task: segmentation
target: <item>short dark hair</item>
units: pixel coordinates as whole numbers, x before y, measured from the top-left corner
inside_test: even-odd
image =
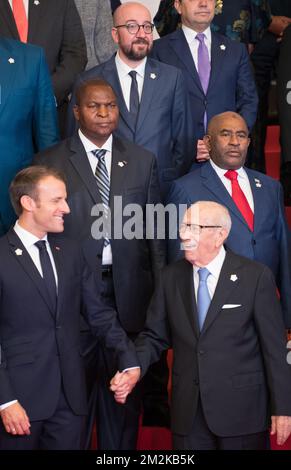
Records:
[[[40,181],[45,178],[51,176],[66,183],[64,175],[58,170],[44,166],[30,166],[18,172],[12,181],[9,188],[9,193],[11,202],[15,212],[16,212],[17,216],[21,215],[23,209],[21,204],[21,200],[22,196],[26,195],[31,197],[32,199],[36,200],[38,196],[38,190],[37,186]]]
[[[81,83],[77,88],[75,94],[76,100],[76,104],[79,106],[83,96],[86,92],[87,88],[96,86],[97,87],[107,87],[111,89],[115,97],[116,97],[116,95],[111,85],[105,80],[101,78],[97,77],[98,78],[90,79],[86,80],[82,82]]]

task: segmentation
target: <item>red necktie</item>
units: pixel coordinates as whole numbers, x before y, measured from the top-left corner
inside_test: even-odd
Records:
[[[24,5],[23,0],[12,0],[12,3],[13,13],[16,25],[18,30],[19,36],[21,41],[25,43],[27,42],[28,30],[28,20],[25,9]]]
[[[232,196],[233,200],[237,206],[247,223],[252,232],[254,228],[254,216],[253,212],[250,207],[246,197],[241,188],[238,182],[238,176],[237,171],[233,170],[229,170],[223,175],[231,181],[232,189]]]

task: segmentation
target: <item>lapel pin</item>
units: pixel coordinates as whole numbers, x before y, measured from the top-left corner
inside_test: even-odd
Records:
[[[118,164],[118,166],[123,167],[127,164],[127,161],[119,161]]]
[[[232,282],[236,282],[238,279],[238,278],[236,274],[232,274],[230,277],[230,279]]]
[[[220,47],[220,49],[224,51],[226,48],[227,47],[223,44],[221,44]]]
[[[40,4],[39,0],[34,0],[34,5],[38,6]]]
[[[8,60],[8,61],[10,64],[14,64],[15,62],[14,58],[10,57]]]
[[[154,80],[155,78],[156,80],[156,74],[155,73],[151,73],[150,76],[150,78]]]
[[[58,251],[60,251],[60,247],[59,246],[55,246],[55,249]]]
[[[17,248],[15,251],[15,253],[17,256],[21,256],[23,252],[21,249]]]

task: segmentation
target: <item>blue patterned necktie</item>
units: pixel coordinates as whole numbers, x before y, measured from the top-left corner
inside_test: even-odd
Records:
[[[210,274],[207,268],[200,268],[198,271],[199,279],[199,283],[197,295],[197,303],[198,319],[200,331],[202,330],[203,326],[211,300],[207,284],[207,279]]]
[[[109,211],[110,184],[108,173],[105,162],[105,158],[106,150],[102,149],[97,149],[92,151],[92,153],[97,159],[97,164],[95,172],[95,176],[97,181],[97,185],[101,198],[104,208],[104,215],[105,219],[107,219]],[[110,242],[109,238],[105,236],[104,239],[104,247],[106,247]],[[106,220],[104,224],[106,225]],[[105,228],[106,231],[106,226]]]
[[[137,72],[133,70],[129,72],[132,82],[131,81],[130,96],[130,105],[129,110],[133,118],[134,124],[135,126],[136,124],[139,108],[139,97],[137,80],[136,76]]]
[[[198,52],[198,72],[203,90],[206,96],[209,83],[211,66],[210,64],[209,55],[207,47],[205,43],[205,33],[198,33],[195,38],[199,41]],[[207,115],[205,110],[204,117],[204,128],[206,132],[207,126]]]
[[[51,261],[46,247],[46,240],[38,240],[35,244],[39,251],[39,257],[43,275],[43,279],[45,284],[50,301],[53,312],[56,312],[57,294],[56,282]]]

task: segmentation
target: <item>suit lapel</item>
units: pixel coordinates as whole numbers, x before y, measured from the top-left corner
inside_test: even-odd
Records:
[[[213,89],[215,85],[215,82],[219,74],[223,69],[223,65],[225,57],[227,53],[226,49],[220,47],[224,44],[223,43],[222,38],[214,33],[212,33],[211,40],[211,71],[208,89]]]
[[[159,64],[148,58],[146,63],[144,80],[141,100],[136,128],[136,132],[141,129],[144,120],[148,114],[149,109],[153,102],[153,96],[155,91],[158,87],[160,83]],[[162,84],[159,86],[163,86]]]
[[[177,286],[178,292],[184,305],[185,311],[194,333],[197,338],[199,337],[199,328],[198,321],[197,308],[195,298],[194,287],[193,272],[193,268],[191,264],[185,260],[181,264],[181,271],[177,277]]]
[[[36,287],[42,297],[48,308],[52,316],[55,318],[55,313],[52,309],[50,300],[48,296],[44,282],[41,276],[27,251],[19,238],[12,228],[7,234],[8,241],[10,246],[10,249],[12,254],[23,269],[30,278]]]
[[[1,84],[0,91],[1,95],[0,98],[0,114],[3,112],[9,100],[8,99],[14,87],[14,83],[16,78],[16,71],[19,70],[17,63],[19,58],[18,53],[18,48],[17,43],[11,45],[10,40],[2,39],[0,37],[0,66]]]
[[[58,278],[57,299],[57,304],[56,319],[58,319],[60,315],[62,308],[63,301],[64,285],[64,269],[63,271],[64,262],[62,262],[62,248],[59,242],[53,236],[49,234],[48,239],[55,264]]]
[[[188,44],[182,29],[180,29],[173,33],[170,38],[169,44],[172,48],[179,59],[185,66],[196,85],[204,96],[204,91],[203,91],[198,73]]]
[[[125,153],[124,148],[122,142],[118,139],[114,137],[113,139],[112,150],[111,177],[110,175],[110,207],[113,214],[114,196],[117,195],[122,195],[124,186],[124,182],[128,173],[130,165],[130,159],[129,155]],[[122,163],[122,165],[119,164]]]
[[[28,26],[29,24],[28,33],[28,42],[35,43],[34,39],[38,36],[38,32],[41,25],[40,19],[45,14],[44,10],[47,3],[42,0],[38,1],[40,2],[35,2],[35,0],[29,0],[29,13],[28,17],[29,19]]]
[[[71,139],[70,144],[70,149],[72,153],[70,160],[75,169],[76,170],[96,205],[102,203],[100,195],[98,189],[96,181],[93,174],[84,148],[79,138],[76,133]]]
[[[240,284],[240,280],[237,274],[240,264],[239,260],[237,258],[235,259],[231,252],[227,251],[226,254],[225,260],[223,264],[218,282],[208,311],[206,317],[201,333],[201,335],[205,333],[215,320],[220,313],[223,305],[224,305],[234,289],[236,289]],[[236,278],[232,276],[237,276],[237,280]]]
[[[6,24],[11,34],[11,37],[15,39],[20,40],[19,35],[14,18],[13,13],[8,0],[2,0],[0,3],[0,19],[1,23]]]
[[[215,195],[215,197],[219,202],[227,207],[234,216],[238,218],[248,227],[248,226],[244,218],[234,202],[232,198],[216,173],[209,162],[202,166],[201,171],[201,176],[203,185],[211,192]]]
[[[265,193],[260,177],[257,174],[246,168],[245,169],[248,176],[252,192],[254,204],[254,233],[258,233],[262,219],[261,214],[265,214],[266,202],[264,195]]]

